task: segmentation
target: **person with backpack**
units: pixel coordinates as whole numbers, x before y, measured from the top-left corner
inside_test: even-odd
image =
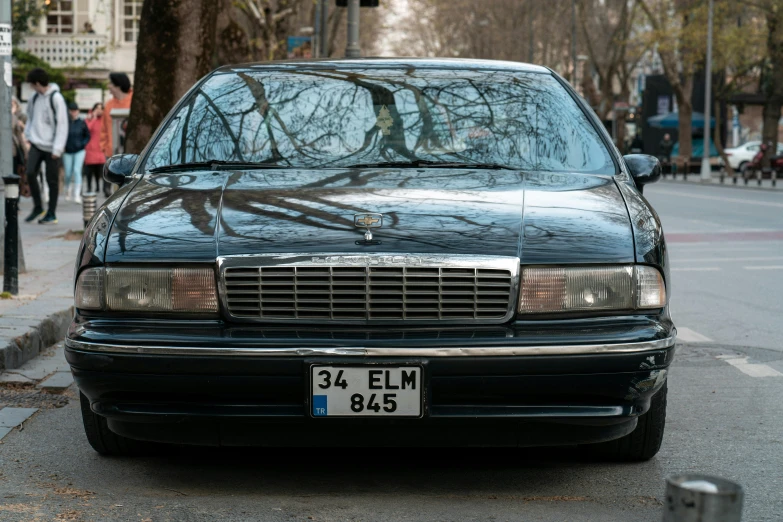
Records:
[[[79,108],[77,104],[73,102],[69,102],[68,107],[70,119],[69,127],[69,131],[63,158],[65,173],[66,202],[72,200],[77,203],[81,203],[82,170],[85,158],[85,149],[90,140],[90,132],[86,123],[79,117]]]
[[[48,72],[40,68],[34,68],[28,72],[26,79],[36,93],[27,104],[28,121],[25,130],[25,136],[30,143],[27,165],[27,176],[34,205],[32,212],[24,221],[29,222],[38,219],[41,224],[57,224],[56,211],[59,188],[59,170],[61,158],[64,152],[69,130],[69,119],[65,100],[57,85],[49,82]],[[49,188],[49,200],[48,209],[44,215],[41,197],[41,189],[36,175],[43,162],[46,169],[46,181]]]

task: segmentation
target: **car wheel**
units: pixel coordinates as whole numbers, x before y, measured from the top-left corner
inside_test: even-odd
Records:
[[[593,455],[610,460],[619,461],[645,461],[650,459],[658,453],[662,442],[665,424],[667,391],[667,383],[652,397],[650,409],[638,419],[637,427],[630,433],[619,439],[587,446]]]
[[[740,163],[737,170],[739,173],[744,174],[746,169],[747,169],[748,163],[747,161]]]
[[[89,442],[93,449],[102,455],[111,456],[128,456],[141,454],[147,446],[146,443],[118,435],[112,432],[108,427],[107,420],[103,417],[96,414],[91,410],[89,400],[84,394],[80,393],[80,400],[81,410],[84,428]]]

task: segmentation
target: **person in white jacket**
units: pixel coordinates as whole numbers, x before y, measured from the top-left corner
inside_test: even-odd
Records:
[[[66,102],[58,86],[49,82],[48,73],[39,67],[29,71],[27,79],[36,93],[29,101],[27,107],[28,120],[25,130],[25,135],[31,146],[28,154],[27,169],[27,176],[34,204],[34,208],[25,221],[29,222],[38,219],[41,224],[57,224],[56,211],[59,189],[59,167],[68,136],[69,120]],[[46,166],[46,180],[49,190],[49,198],[48,209],[45,216],[41,198],[41,191],[37,178],[37,174],[42,162]]]

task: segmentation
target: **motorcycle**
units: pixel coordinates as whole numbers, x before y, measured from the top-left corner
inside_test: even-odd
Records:
[[[762,160],[766,151],[768,148],[768,144],[762,144],[759,151],[754,157],[746,166],[742,174],[744,182],[747,186],[749,180],[755,178],[760,186],[762,179],[771,179],[774,187],[776,179],[783,177],[783,155],[773,156],[770,160],[770,169],[765,171],[762,167]],[[773,178],[773,173],[775,174]]]

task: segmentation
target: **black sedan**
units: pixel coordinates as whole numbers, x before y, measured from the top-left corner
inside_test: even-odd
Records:
[[[562,78],[547,68],[516,63],[470,60],[370,59],[257,64],[220,68],[198,82],[173,109],[141,155],[115,156],[108,162],[104,177],[121,185],[87,227],[76,266],[75,317],[66,338],[66,354],[79,387],[85,428],[90,444],[101,454],[130,454],[151,442],[203,445],[364,446],[578,445],[612,459],[644,460],[658,453],[664,431],[667,371],[674,355],[676,331],[669,315],[670,281],[666,247],[659,218],[642,195],[643,186],[661,176],[657,160],[643,155],[621,156],[593,112]]]

